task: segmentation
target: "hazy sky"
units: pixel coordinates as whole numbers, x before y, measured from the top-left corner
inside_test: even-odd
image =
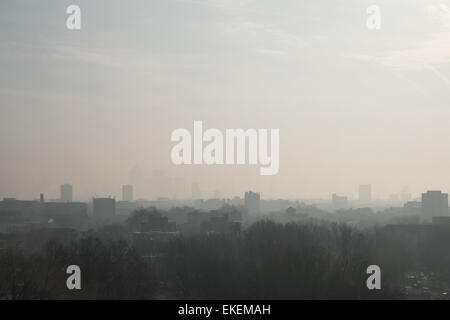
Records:
[[[260,191],[263,198],[283,197],[296,198],[328,197],[333,193],[356,196],[358,184],[372,183],[374,198],[400,192],[406,187],[415,196],[429,188],[450,191],[450,1],[409,0],[383,1],[348,0],[309,1],[291,0],[247,0],[45,1],[0,0],[0,197],[36,198],[42,191],[48,199],[58,197],[60,183],[73,183],[75,200],[94,196],[120,195],[121,184],[134,183],[136,197],[189,196],[191,183],[196,181],[207,198],[218,188],[224,196],[239,194],[248,189]],[[192,130],[193,120],[202,120],[205,128],[280,128],[280,171],[276,176],[259,176],[259,166],[174,166],[170,160],[170,134],[176,127]],[[70,32],[66,27],[66,7],[74,3],[81,7],[82,30]],[[366,29],[367,7],[373,3],[381,7],[381,30]]]

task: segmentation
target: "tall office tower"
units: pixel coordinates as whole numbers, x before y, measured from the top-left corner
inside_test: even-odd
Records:
[[[371,201],[372,199],[371,189],[371,185],[369,184],[367,185],[359,185],[359,201],[365,203],[367,203]]]
[[[61,184],[60,198],[61,202],[72,202],[72,185],[70,184],[63,184],[62,186]]]
[[[345,196],[339,196],[335,194],[333,194],[332,197],[332,205],[334,209],[340,209],[347,208],[348,204],[348,198]]]
[[[422,193],[422,217],[421,221],[425,223],[431,223],[433,217],[440,216],[449,216],[448,203],[448,193],[441,193],[441,191],[427,191],[427,193]]]
[[[122,200],[125,201],[133,201],[133,186],[129,184],[127,185],[123,185],[122,188]]]
[[[192,199],[196,200],[203,199],[202,194],[198,183],[192,183],[192,190],[191,188],[192,195]]]
[[[93,213],[94,217],[97,222],[101,222],[103,223],[111,221],[112,219],[115,215],[115,199],[113,198],[94,198],[93,201]]]
[[[260,212],[260,195],[261,194],[250,191],[246,192],[245,193],[245,198],[244,200],[246,209],[249,214],[255,214]]]

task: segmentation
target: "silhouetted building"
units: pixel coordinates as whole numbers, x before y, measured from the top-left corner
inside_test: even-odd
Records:
[[[406,201],[410,201],[412,197],[413,196],[409,193],[403,192],[401,195],[401,201],[406,202]]]
[[[86,203],[76,202],[46,202],[44,208],[44,216],[48,224],[48,227],[65,227],[76,228],[76,229],[85,227],[87,223],[88,217],[87,213],[88,207]]]
[[[117,202],[116,203],[116,213],[117,215],[126,216],[130,215],[131,213],[141,207],[143,206],[136,202],[124,201],[119,201]]]
[[[251,214],[259,213],[260,211],[260,195],[261,194],[250,191],[246,192],[245,193],[244,202],[248,213]]]
[[[433,216],[432,219],[432,224],[439,225],[450,225],[450,216]]]
[[[195,210],[187,213],[187,223],[191,226],[195,227],[196,228],[200,227],[201,223],[208,220],[210,216],[210,214],[209,213],[204,211]]]
[[[123,185],[122,188],[122,200],[125,201],[133,201],[133,186],[129,184],[127,185]]]
[[[205,211],[194,210],[187,213],[187,223],[179,225],[180,231],[185,234],[210,233],[210,232],[214,233],[233,232],[240,230],[240,224],[241,216],[240,212],[229,207],[225,207],[219,210]]]
[[[433,217],[442,216],[449,216],[448,205],[448,194],[444,193],[441,193],[441,191],[427,191],[427,193],[422,193],[422,222],[427,223],[431,223]]]
[[[44,203],[37,201],[21,200],[17,200],[14,198],[6,198],[0,201],[0,225],[17,224],[25,222],[38,222],[41,220],[42,214],[44,207]]]
[[[227,214],[220,216],[214,215],[210,217],[208,221],[205,221],[201,223],[201,230],[202,232],[211,233],[221,233],[236,232],[240,231],[240,223],[236,222],[230,222]]]
[[[44,201],[44,195],[42,192],[40,195],[40,203],[44,203],[45,199]]]
[[[60,195],[61,202],[72,202],[72,185],[70,184],[63,184],[62,186],[61,184]]]
[[[332,197],[332,206],[336,209],[340,209],[347,208],[348,204],[348,200],[346,196],[339,196],[335,194],[333,194]]]
[[[87,211],[87,203],[61,202],[44,202],[43,195],[39,201],[26,201],[11,199],[6,199],[0,202],[0,229],[5,229],[1,225],[13,225],[17,226],[29,224],[51,228],[59,227],[80,228],[86,226],[88,218]]]
[[[141,226],[141,232],[172,232],[176,230],[176,224],[173,222],[169,222],[168,217],[163,216],[160,214],[151,214],[146,217],[144,221],[142,221]]]
[[[398,202],[399,200],[399,195],[397,194],[390,194],[389,197],[389,201],[394,202]]]
[[[367,185],[359,185],[359,201],[365,203],[371,202],[372,198],[372,196],[371,185],[369,184]]]
[[[397,217],[394,218],[395,224],[410,225],[416,225],[420,223],[420,219],[419,215],[406,215]]]
[[[94,217],[98,223],[99,222],[104,223],[109,222],[114,218],[115,214],[115,199],[113,198],[94,198],[93,201],[93,213]]]
[[[222,197],[220,190],[215,190],[214,193],[214,198],[219,199],[223,198]]]
[[[217,198],[212,198],[214,199],[208,199],[203,202],[201,208],[204,210],[216,210],[222,207],[225,203],[225,202]]]
[[[422,203],[419,201],[409,201],[405,203],[404,206],[405,209],[410,209],[421,210],[422,206]]]
[[[405,203],[403,207],[405,212],[407,213],[407,215],[417,216],[417,219],[419,219],[422,214],[422,203],[419,201],[409,201]]]

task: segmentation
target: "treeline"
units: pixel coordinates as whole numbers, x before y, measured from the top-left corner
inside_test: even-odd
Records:
[[[239,233],[227,234],[207,234],[185,237],[181,235],[166,239],[156,237],[136,238],[121,227],[96,231],[66,241],[51,239],[30,249],[30,239],[24,247],[17,238],[2,238],[0,244],[0,299],[380,299],[393,299],[402,298],[401,289],[405,273],[415,262],[416,256],[425,255],[424,251],[413,252],[409,242],[386,235],[385,231],[376,229],[360,231],[347,225],[321,222],[302,224],[279,224],[269,221],[260,221]],[[369,291],[366,286],[366,268],[373,264],[380,266],[382,274],[382,289]],[[81,267],[82,290],[68,290],[66,286],[66,267],[75,264]]]
[[[118,241],[106,242],[94,237],[88,237],[65,245],[59,242],[51,240],[39,251],[35,253],[30,253],[18,248],[9,248],[0,252],[0,299],[140,299],[153,298],[155,291],[155,282],[151,268],[137,252],[125,241]],[[66,281],[69,276],[66,272],[67,267],[74,264],[81,268],[81,290],[67,290]]]
[[[376,242],[377,233],[364,233],[345,225],[323,223],[291,224],[282,225],[267,221],[259,221],[237,236],[229,234],[196,236],[188,238],[179,238],[172,242],[167,250],[167,258],[163,261],[166,283],[173,286],[166,288],[173,298],[190,299],[354,299],[401,298],[398,284],[401,280],[399,271],[404,268],[400,261],[386,261]],[[366,268],[371,264],[378,264],[383,272],[381,291],[368,291],[366,284],[367,277]]]

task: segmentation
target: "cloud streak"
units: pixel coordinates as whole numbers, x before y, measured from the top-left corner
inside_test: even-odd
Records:
[[[412,46],[410,48],[391,51],[387,53],[378,55],[364,54],[353,54],[352,57],[364,61],[378,63],[382,65],[403,71],[418,70],[431,70],[436,73],[439,73],[438,69],[440,65],[450,63],[450,10],[448,6],[444,4],[427,6],[426,11],[429,15],[431,19],[439,21],[441,28],[442,29],[431,34],[429,39],[423,40]]]

